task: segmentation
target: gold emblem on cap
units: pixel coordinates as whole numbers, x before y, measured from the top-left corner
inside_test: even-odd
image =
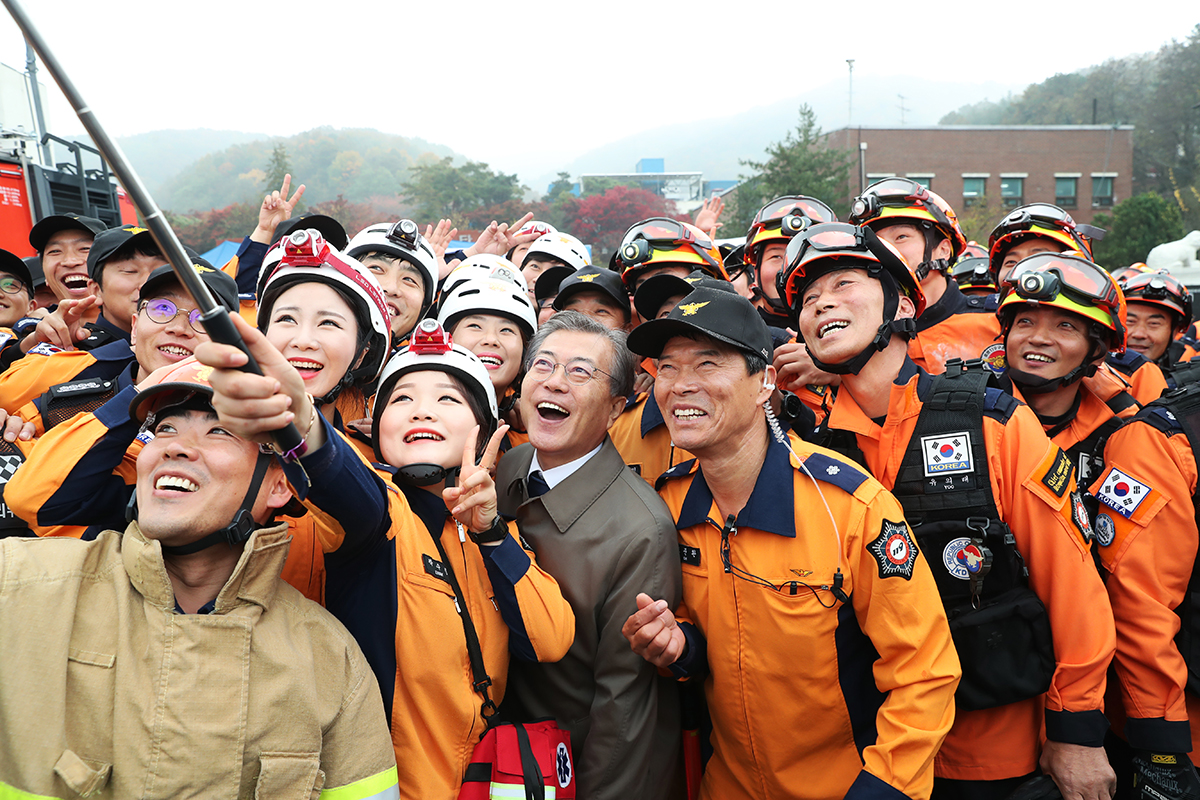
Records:
[[[148,231],[148,229],[135,226],[130,226],[125,230],[131,235],[136,235]]]
[[[593,281],[598,277],[599,273],[594,273],[586,275],[577,276],[579,281],[589,283]]]
[[[682,316],[690,316],[695,314],[700,309],[709,304],[710,300],[705,302],[684,304],[677,306],[683,311]]]
[[[688,277],[684,278],[685,282],[692,284],[697,283],[702,278],[698,277]]]

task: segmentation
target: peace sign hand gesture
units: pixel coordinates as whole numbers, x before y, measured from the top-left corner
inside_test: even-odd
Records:
[[[503,423],[491,438],[480,462],[476,465],[474,456],[479,429],[477,425],[468,436],[464,446],[461,470],[457,486],[444,488],[443,493],[444,501],[457,521],[470,531],[478,533],[489,530],[497,517],[497,492],[491,472],[497,458],[501,441],[510,428]]]

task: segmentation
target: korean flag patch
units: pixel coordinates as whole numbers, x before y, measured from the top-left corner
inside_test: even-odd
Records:
[[[973,471],[972,455],[969,437],[965,432],[934,436],[922,437],[921,442],[925,476],[929,477]]]
[[[879,534],[867,547],[877,561],[880,578],[901,577],[908,581],[912,577],[917,551],[907,526],[904,522],[893,522],[884,520]]]
[[[1152,491],[1149,486],[1114,468],[1109,473],[1097,494],[1098,499],[1106,505],[1124,516],[1128,519]]]

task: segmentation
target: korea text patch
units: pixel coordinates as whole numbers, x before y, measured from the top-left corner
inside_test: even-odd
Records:
[[[1098,500],[1127,518],[1131,517],[1140,504],[1148,497],[1152,490],[1150,486],[1141,482],[1118,469],[1113,468],[1107,475],[1097,494]]]

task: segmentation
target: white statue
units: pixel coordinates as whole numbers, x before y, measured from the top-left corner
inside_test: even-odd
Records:
[[[1200,262],[1197,258],[1197,251],[1200,247],[1200,230],[1193,230],[1180,240],[1163,243],[1153,248],[1146,257],[1146,265],[1153,269],[1166,269],[1172,272],[1182,269],[1200,269]]]

